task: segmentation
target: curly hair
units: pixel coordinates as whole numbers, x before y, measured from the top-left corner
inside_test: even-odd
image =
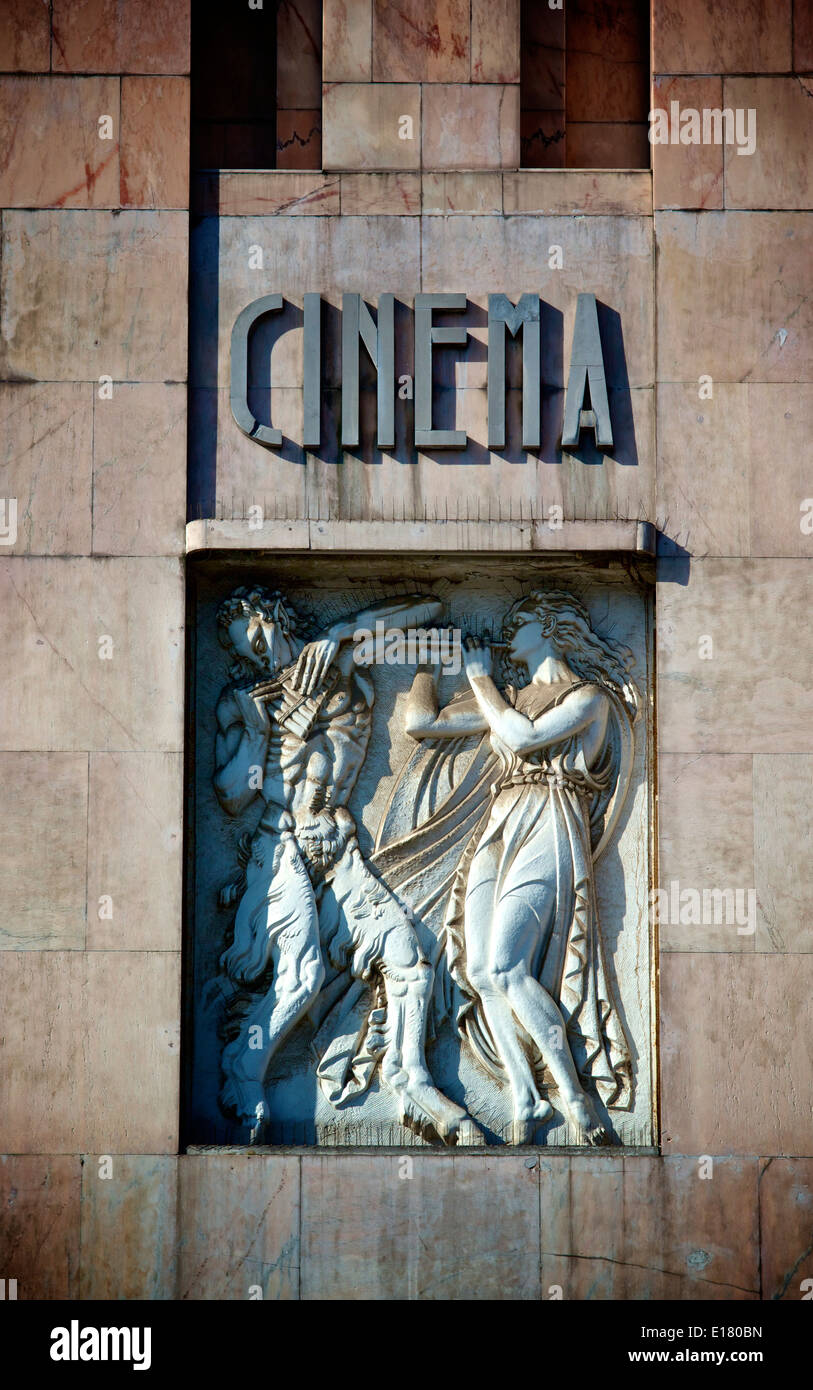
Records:
[[[280,591],[269,591],[258,587],[251,589],[239,587],[220,606],[217,616],[220,641],[225,646],[231,645],[227,630],[235,619],[257,615],[266,622],[277,624],[285,635],[298,636],[299,616]]]
[[[550,634],[566,661],[581,678],[610,688],[622,699],[633,719],[637,716],[640,700],[638,690],[628,675],[635,657],[630,649],[610,638],[602,637],[594,630],[586,607],[576,596],[565,591],[536,589],[514,603],[504,619],[503,636],[509,641],[523,621],[548,623],[552,619],[553,625]]]

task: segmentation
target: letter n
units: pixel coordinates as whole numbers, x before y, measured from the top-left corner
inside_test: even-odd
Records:
[[[359,443],[359,338],[362,341],[377,372],[377,444],[379,448],[393,448],[395,444],[394,410],[395,390],[394,357],[394,294],[388,293],[379,296],[377,326],[360,294],[344,294],[342,302],[342,447],[356,447]]]
[[[519,331],[523,331],[523,422],[522,445],[527,448],[538,447],[540,443],[540,303],[538,295],[523,294],[515,307],[504,293],[488,296],[488,448],[504,449],[506,440],[505,407],[505,340],[506,328],[514,338]]]
[[[590,427],[594,428],[596,445],[603,450],[614,447],[608,400],[605,369],[598,320],[596,301],[594,294],[580,293],[578,297],[570,368],[564,410],[564,422],[561,442],[563,447],[578,447],[582,428]],[[589,408],[584,409],[585,395],[589,391]]]

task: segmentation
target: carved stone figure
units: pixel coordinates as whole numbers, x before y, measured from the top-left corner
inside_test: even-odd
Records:
[[[536,1127],[554,1114],[549,1093],[582,1144],[609,1143],[610,1129],[595,1101],[623,1110],[630,1107],[632,1081],[629,1049],[608,972],[597,909],[594,864],[613,834],[629,786],[638,696],[627,675],[633,657],[626,648],[594,632],[586,608],[569,592],[538,590],[513,605],[505,620],[501,645],[513,666],[527,668],[529,683],[500,690],[493,679],[490,647],[471,637],[464,643],[468,688],[439,711],[433,672],[419,670],[412,686],[405,727],[421,746],[404,767],[379,830],[374,862],[384,878],[432,926],[445,953],[446,1007],[484,1070],[509,1079],[513,1100],[513,1143],[531,1143]]]
[[[400,1118],[427,1136],[454,1143],[463,1129],[469,1143],[474,1128],[464,1109],[448,1100],[434,1085],[423,1054],[434,975],[406,910],[362,858],[347,803],[369,745],[374,688],[369,674],[354,660],[353,633],[381,621],[396,629],[436,619],[442,605],[421,595],[379,603],[304,645],[296,613],[279,592],[239,589],[222,605],[219,616],[221,639],[233,656],[232,682],[218,700],[215,790],[223,810],[240,816],[256,797],[263,803],[259,823],[241,844],[241,878],[222,893],[223,905],[236,905],[233,940],[220,964],[234,987],[229,1039],[224,1049],[222,1104],[250,1128],[251,1143],[263,1142],[270,1117],[264,1082],[272,1057],[308,1010],[317,1024],[318,1077],[325,1093],[337,1108],[365,1092],[377,1068],[397,1100]]]

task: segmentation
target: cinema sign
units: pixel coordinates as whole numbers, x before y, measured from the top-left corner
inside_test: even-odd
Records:
[[[379,296],[376,322],[361,295],[350,292],[342,298],[342,372],[341,445],[350,448],[359,446],[359,356],[362,343],[377,373],[377,444],[380,449],[395,448],[395,295],[388,293]],[[527,449],[541,445],[540,406],[540,297],[526,292],[515,305],[505,294],[488,295],[487,389],[488,447],[498,451],[506,446],[506,333],[522,337],[522,445]],[[613,444],[604,362],[595,295],[581,292],[578,297],[560,445],[578,448],[582,429],[593,429],[597,448],[610,450]],[[433,428],[433,356],[446,346],[464,347],[469,339],[467,326],[435,326],[433,313],[463,313],[467,307],[467,296],[461,293],[416,294],[414,304],[414,444],[420,448],[465,450],[468,436],[462,430]],[[248,371],[250,335],[260,319],[283,310],[283,295],[269,294],[251,302],[237,317],[231,335],[231,409],[236,424],[245,435],[268,448],[280,448],[284,442],[281,431],[256,419],[248,403]],[[320,447],[321,347],[321,295],[304,294],[304,424],[302,444],[307,449]]]

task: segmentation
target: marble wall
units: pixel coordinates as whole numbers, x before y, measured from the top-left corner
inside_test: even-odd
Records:
[[[202,178],[191,276],[207,290],[192,305],[190,546],[247,549],[246,503],[269,501],[257,543],[273,550],[519,550],[572,543],[573,530],[550,537],[542,507],[560,500],[567,523],[622,527],[647,520],[658,530],[656,603],[659,874],[662,887],[742,893],[743,921],[694,921],[691,906],[659,922],[660,1150],[651,1154],[411,1154],[408,1171],[396,1155],[179,1152],[187,384],[188,4],[9,0],[0,13],[0,127],[17,131],[0,153],[0,496],[17,498],[17,530],[0,544],[3,691],[0,760],[10,808],[0,832],[5,894],[0,939],[6,1018],[0,1058],[0,1276],[18,1279],[19,1298],[101,1297],[292,1298],[606,1297],[797,1300],[812,1271],[813,1135],[811,1032],[810,573],[813,483],[806,435],[811,403],[809,230],[813,17],[807,0],[652,0],[653,106],[735,106],[758,113],[754,155],[718,145],[652,147],[652,173],[520,170],[519,29],[516,4],[436,4],[430,45],[410,38],[410,6],[324,0],[324,170]],[[460,383],[477,462],[464,472],[427,456],[383,461],[270,455],[241,436],[229,419],[222,344],[234,310],[258,293],[363,290],[465,289],[478,311],[484,292],[535,287],[567,324],[577,290],[591,289],[621,318],[628,380],[611,383],[628,396],[637,462],[560,457],[554,441],[533,460],[485,457],[476,351]],[[296,340],[291,334],[293,383],[279,383],[281,417],[297,422]],[[248,270],[248,245],[264,246],[264,271]],[[547,268],[550,244],[564,247],[563,270]],[[402,115],[412,117],[412,141],[397,135]]]

